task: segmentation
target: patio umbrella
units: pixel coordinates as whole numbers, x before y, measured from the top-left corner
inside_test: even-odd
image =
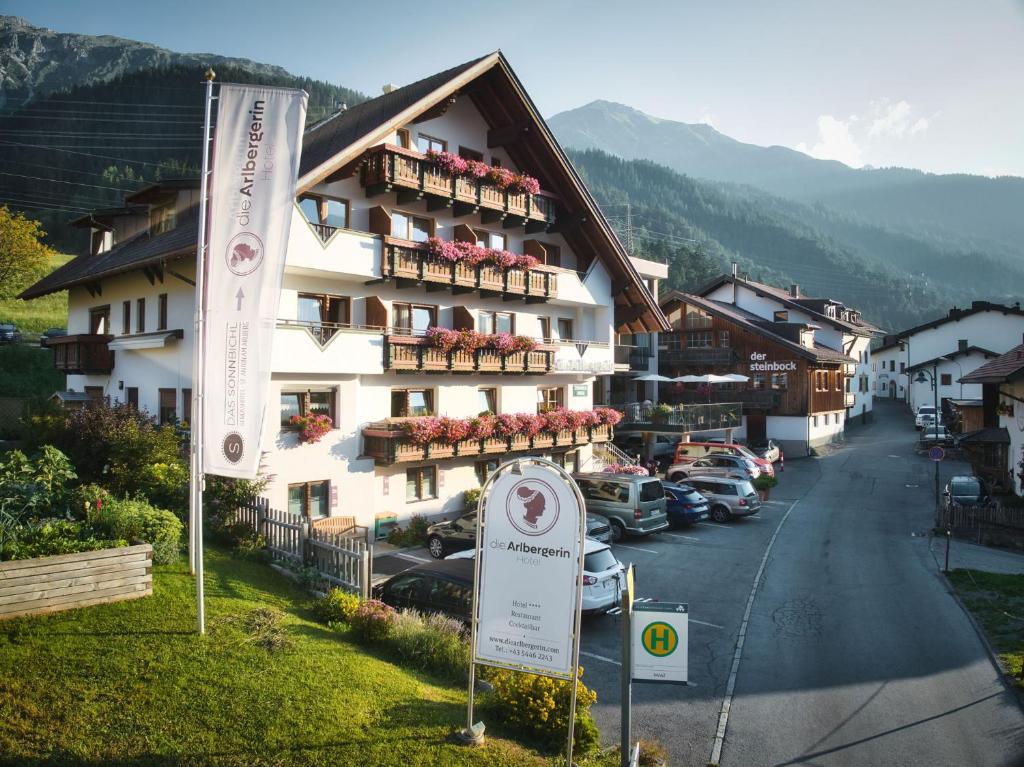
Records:
[[[674,378],[669,380],[674,382],[691,383],[726,383],[735,382],[741,379],[732,377],[739,374],[722,375],[714,374],[705,374],[703,375],[686,375]],[[747,380],[745,376],[742,380]]]
[[[732,373],[734,374],[728,374],[724,377],[731,381],[738,382],[747,382],[750,380],[748,376]]]
[[[653,381],[656,382],[669,382],[676,380],[668,377],[656,374],[645,374],[647,375],[640,376],[633,379],[634,381],[647,382]]]

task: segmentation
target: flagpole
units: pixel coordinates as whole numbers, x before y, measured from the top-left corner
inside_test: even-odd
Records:
[[[210,67],[203,76],[206,82],[205,114],[196,264],[196,293],[194,319],[191,442],[190,513],[190,568],[196,579],[197,621],[198,634],[205,634],[204,576],[202,518],[204,481],[203,474],[203,433],[205,419],[203,389],[205,361],[204,347],[205,327],[205,284],[206,236],[209,196],[208,190],[210,142],[214,71]]]

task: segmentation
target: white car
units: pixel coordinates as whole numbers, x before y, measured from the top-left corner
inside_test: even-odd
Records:
[[[585,542],[582,606],[583,614],[601,614],[618,605],[620,592],[625,586],[625,568],[616,558],[608,545],[586,537]],[[475,555],[475,549],[469,549],[449,555],[446,559],[472,559]]]
[[[915,428],[921,429],[927,426],[932,426],[936,425],[936,410],[934,405],[920,405],[917,411],[915,419]],[[938,417],[938,423],[941,424],[941,417]]]

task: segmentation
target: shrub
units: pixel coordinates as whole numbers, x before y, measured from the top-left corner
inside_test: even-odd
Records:
[[[429,523],[424,516],[414,514],[410,519],[408,526],[404,529],[397,526],[391,529],[388,535],[388,543],[401,547],[409,547],[423,545],[426,540],[426,536]]]
[[[19,450],[13,450],[0,459],[0,502],[8,512],[39,518],[61,515],[65,512],[65,502],[68,484],[77,476],[71,463],[63,453],[50,445],[44,445],[31,459]]]
[[[460,679],[466,674],[469,664],[470,653],[463,626],[458,620],[435,614],[422,614],[414,610],[402,610],[397,614],[386,642],[406,663],[420,669],[431,671],[450,679]]]
[[[119,547],[127,545],[126,540],[103,537],[102,532],[87,524],[58,518],[41,520],[24,525],[18,528],[15,536],[0,543],[0,560],[15,560],[63,554],[77,553]]]
[[[568,714],[571,691],[570,681],[503,669],[491,669],[486,676],[494,688],[488,703],[503,720],[514,728],[536,739],[549,748],[558,748],[564,740],[568,724]],[[576,719],[574,733],[574,750],[582,755],[594,749],[598,744],[598,730],[588,710],[598,697],[580,681],[577,686]]]
[[[88,522],[94,524],[98,521],[99,513],[103,506],[111,502],[114,498],[106,489],[94,484],[79,485],[73,492],[69,505],[69,511],[73,515],[84,519]]]
[[[778,479],[774,476],[765,474],[761,474],[753,480],[752,484],[755,490],[769,490],[778,484]]]
[[[141,541],[152,544],[153,550],[153,561],[157,564],[167,564],[176,561],[179,556],[183,526],[180,520],[172,513],[166,510],[156,508],[142,500],[113,500],[102,507],[99,512],[99,523],[114,536],[132,541]]]
[[[349,622],[357,637],[361,640],[368,643],[380,643],[388,638],[397,620],[397,612],[388,605],[377,600],[368,600],[361,603]]]
[[[360,606],[360,599],[357,595],[340,588],[332,588],[326,595],[316,600],[313,605],[313,611],[316,619],[324,623],[349,623]]]
[[[466,512],[473,512],[477,510],[481,489],[479,488],[475,488],[464,491],[464,507]]]
[[[204,513],[211,531],[232,523],[234,514],[237,508],[263,492],[270,480],[270,476],[261,476],[254,480],[236,479],[211,475],[207,475],[204,496]]]

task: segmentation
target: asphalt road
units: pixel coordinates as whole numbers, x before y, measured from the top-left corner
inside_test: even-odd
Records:
[[[949,594],[924,535],[932,522],[933,465],[912,450],[916,436],[908,411],[883,402],[874,423],[851,431],[846,446],[825,457],[791,461],[761,515],[720,526],[704,524],[615,546],[620,560],[637,562],[639,596],[690,603],[690,686],[634,684],[634,736],[653,736],[667,748],[673,765],[705,765],[710,761],[741,625],[755,578],[774,533],[778,530],[751,608],[720,758],[722,767],[795,764],[1007,767],[1024,764],[1024,715],[1002,685],[972,625]],[[599,692],[594,711],[605,742],[619,741],[619,620],[607,615],[585,623],[582,649],[585,681]],[[944,464],[943,477],[964,467]]]

